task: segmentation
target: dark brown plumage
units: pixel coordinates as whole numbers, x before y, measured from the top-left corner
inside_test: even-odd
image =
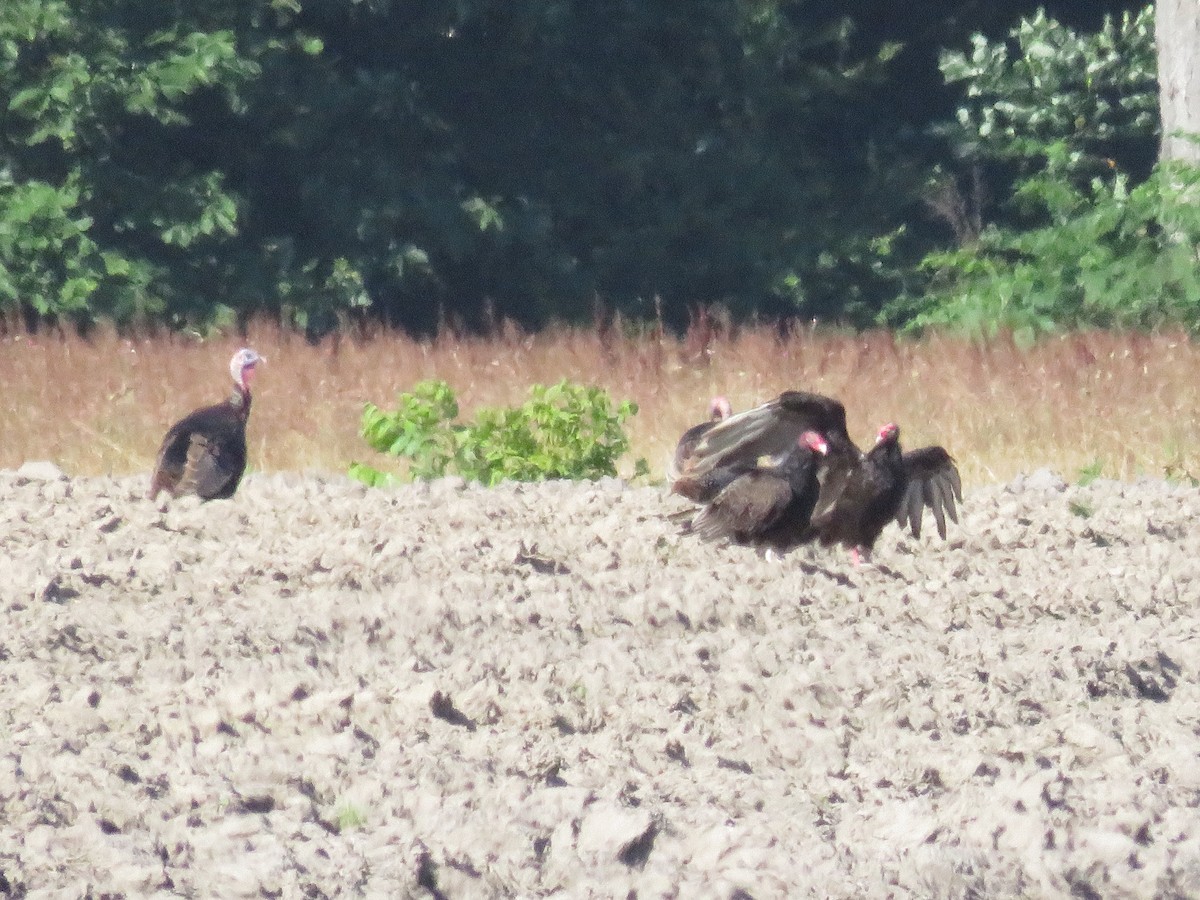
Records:
[[[790,390],[768,403],[713,424],[703,432],[673,480],[672,491],[696,502],[708,503],[737,478],[758,468],[761,460],[784,460],[797,449],[800,435],[806,431],[816,432],[830,444],[830,452],[850,442],[846,433],[844,409],[839,402],[820,395]]]
[[[885,525],[894,518],[901,526],[908,525],[914,536],[919,536],[924,508],[928,506],[934,514],[940,536],[944,539],[946,534],[945,517],[957,521],[955,499],[961,500],[961,482],[953,460],[942,447],[933,446],[903,454],[899,443],[900,427],[891,422],[879,430],[875,444],[867,454],[846,454],[830,459],[818,474],[821,485],[820,495],[811,520],[813,530],[822,545],[840,544],[850,549],[856,564],[861,557],[868,558]]]
[[[759,465],[732,479],[691,521],[691,530],[707,540],[726,538],[740,543],[783,551],[792,548],[805,540],[811,513],[818,497],[819,485],[816,476],[818,457],[827,452],[827,442],[813,431],[806,431],[800,437],[795,448],[780,459],[763,458]]]
[[[942,446],[930,446],[902,453],[902,459],[909,483],[896,515],[897,522],[902,527],[909,527],[914,537],[920,537],[923,511],[928,508],[934,517],[938,534],[944,541],[947,533],[946,518],[958,523],[955,501],[962,502],[962,484],[954,460]]]
[[[194,411],[171,427],[161,443],[148,494],[153,501],[162,490],[173,496],[195,494],[206,500],[229,498],[236,490],[246,467],[246,445],[245,430],[251,406],[250,384],[256,365],[263,360],[255,351],[243,347],[230,361],[230,370],[236,389],[225,402]]]

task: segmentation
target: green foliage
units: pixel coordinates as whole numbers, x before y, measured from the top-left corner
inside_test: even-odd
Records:
[[[395,410],[386,411],[368,402],[363,411],[361,433],[372,449],[405,459],[410,479],[428,479],[454,474],[492,486],[504,480],[590,479],[616,475],[616,461],[630,448],[623,424],[638,411],[635,403],[625,401],[614,409],[605,390],[563,382],[552,386],[533,385],[529,399],[520,408],[479,410],[473,423],[457,423],[459,408],[453,390],[442,380],[417,383],[412,392],[399,395]],[[374,487],[393,483],[396,477],[359,462],[350,467],[350,475]],[[637,474],[646,474],[646,462],[638,459]]]
[[[1125,13],[1119,23],[1107,16],[1100,32],[1080,34],[1047,17],[1042,9],[1012,30],[1013,53],[1008,43],[974,35],[970,52],[944,51],[939,64],[947,84],[963,84],[965,95],[953,122],[939,129],[962,158],[1014,162],[1023,176],[1034,172],[1084,185],[1094,176],[1108,174],[1121,148],[1154,134],[1158,124],[1157,66],[1152,5],[1135,14]]]
[[[1076,499],[1068,501],[1068,509],[1074,515],[1080,518],[1090,518],[1095,512],[1094,504],[1088,501]]]
[[[103,263],[97,248],[87,235],[91,222],[78,208],[78,187],[70,183],[59,187],[40,181],[15,182],[9,170],[0,171],[0,309],[27,296],[37,312],[74,312],[85,308],[96,285],[97,271]]]
[[[1076,484],[1084,488],[1102,476],[1104,466],[1103,460],[1096,458],[1090,463],[1079,470]]]
[[[720,303],[737,315],[757,310],[838,316],[850,305],[873,309],[881,279],[862,232],[887,233],[913,187],[912,173],[863,133],[875,127],[868,103],[900,45],[885,39],[858,42],[846,9],[780,0],[611,3],[582,0],[431,0],[425,3],[220,0],[198,4],[165,4],[143,0],[7,0],[0,4],[0,95],[7,99],[0,139],[0,312],[31,308],[46,315],[157,321],[201,329],[263,311],[317,334],[367,309],[396,323],[433,329],[443,317],[483,325],[491,311],[536,326],[553,319],[587,320],[597,296],[627,317],[651,317],[657,295],[671,324],[683,324],[690,303]]]
[[[315,335],[365,314],[424,330],[446,321],[484,326],[504,315],[534,327],[555,319],[587,320],[597,297],[628,319],[653,317],[656,297],[669,324],[682,325],[692,304],[719,304],[735,316],[799,314],[858,325],[871,323],[884,298],[904,291],[885,319],[916,324],[994,322],[998,313],[1034,333],[1057,321],[1153,322],[1187,312],[1192,288],[1162,230],[1182,246],[1191,227],[1144,211],[1179,186],[1166,180],[1139,196],[1144,169],[1130,162],[1156,125],[1152,20],[1148,11],[1081,36],[1040,15],[1017,28],[1012,46],[982,39],[941,61],[947,82],[966,88],[958,118],[942,131],[961,159],[1021,180],[988,235],[914,266],[932,242],[913,215],[927,171],[906,137],[922,126],[894,98],[919,94],[892,66],[914,64],[912,44],[959,27],[988,4],[957,8],[935,29],[885,23],[872,3],[819,4],[784,0],[595,3],[591,0],[430,0],[419,4],[371,0],[215,0],[197,5],[138,0],[4,0],[0,13],[0,316],[16,309],[83,320],[155,321],[206,332],[263,311]],[[1099,230],[1098,259],[1079,268],[1088,297],[1058,300],[1059,283],[1035,266],[1052,234],[1025,231],[1062,227],[1062,211],[1094,202],[1104,220],[1065,227],[1063,249],[1050,248],[1043,269],[1067,260]],[[1165,299],[1127,315],[1125,298],[1161,286]],[[1126,261],[1127,270],[1111,274],[1100,257],[1107,253]]]
[[[367,822],[366,816],[363,811],[349,801],[343,801],[335,811],[335,818],[339,831],[344,831],[363,828]]]
[[[1170,460],[1164,465],[1163,474],[1164,479],[1170,483],[1181,484],[1191,487],[1200,487],[1200,479],[1187,469],[1177,453],[1174,458]]]
[[[884,309],[879,322],[914,329],[940,325],[986,337],[1003,328],[1027,344],[1045,332],[1074,327],[1149,328],[1169,324],[1200,328],[1200,273],[1193,249],[1200,243],[1200,171],[1173,164],[1160,165],[1139,181],[1118,161],[1122,150],[1154,143],[1157,128],[1153,10],[1149,7],[1115,25],[1110,18],[1098,34],[1078,35],[1040,13],[1011,32],[1018,52],[1010,57],[1007,46],[976,36],[971,54],[944,53],[941,66],[947,81],[963,83],[966,95],[954,124],[943,129],[960,155],[981,164],[1008,166],[1018,173],[1011,195],[1000,209],[1001,218],[974,233],[960,221],[955,223],[961,246],[928,254],[919,267],[927,280],[920,294],[908,293]]]
[[[927,295],[904,309],[908,329],[937,326],[958,328],[984,337],[1006,328],[1025,341],[1064,327],[1113,327],[1150,328],[1171,323],[1200,329],[1200,269],[1195,264],[1194,248],[1200,243],[1200,209],[1194,199],[1200,189],[1200,170],[1170,163],[1156,168],[1146,181],[1130,189],[1127,175],[1094,179],[1085,189],[1077,189],[1067,180],[1043,174],[1028,178],[1018,187],[1024,200],[1041,204],[1050,221],[1044,225],[1023,230],[994,226],[985,229],[973,245],[928,255],[922,265],[931,278]],[[887,312],[899,319],[897,304]]]
[[[213,17],[175,18],[131,0],[101,4],[56,0],[8,0],[0,14],[0,95],[7,99],[0,139],[0,312],[25,307],[44,315],[68,315],[77,319],[111,318],[120,321],[215,310],[214,297],[196,299],[197,274],[213,265],[214,253],[238,232],[239,204],[220,172],[200,161],[181,138],[191,124],[191,108],[201,94],[228,110],[239,108],[239,89],[259,72],[257,64],[244,55],[232,27],[213,27],[217,20],[231,26],[230,6],[213,5]]]

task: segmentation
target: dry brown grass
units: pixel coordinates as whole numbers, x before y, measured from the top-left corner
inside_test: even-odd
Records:
[[[259,470],[344,471],[351,459],[378,462],[356,434],[361,406],[367,399],[388,407],[395,393],[424,378],[444,378],[457,390],[465,416],[476,406],[519,403],[533,383],[551,383],[563,378],[602,385],[617,399],[632,398],[642,409],[631,425],[634,448],[660,474],[680,431],[704,417],[710,396],[723,392],[741,410],[794,386],[838,396],[847,405],[852,435],[866,444],[880,422],[901,422],[907,447],[937,441],[955,453],[967,482],[996,481],[1048,464],[1070,478],[1097,462],[1108,477],[1200,473],[1200,348],[1183,334],[1071,334],[1023,352],[1006,339],[981,346],[944,336],[901,342],[884,333],[853,335],[802,332],[780,337],[773,329],[746,329],[732,336],[694,332],[688,338],[626,337],[615,331],[557,330],[530,337],[510,328],[494,338],[443,338],[422,342],[391,332],[360,339],[328,339],[318,347],[271,326],[255,326],[246,338],[199,342],[177,337],[129,340],[107,332],[88,339],[19,335],[0,338],[4,404],[0,410],[0,467],[10,468],[30,459],[50,459],[74,474],[149,472],[162,434],[183,413],[226,395],[228,358],[240,343],[253,346],[268,359],[255,384],[255,406],[250,425],[251,465]]]

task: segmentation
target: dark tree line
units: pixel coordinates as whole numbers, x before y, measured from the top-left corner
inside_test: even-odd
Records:
[[[347,317],[375,317],[410,328],[430,329],[446,316],[476,327],[504,315],[533,328],[552,319],[587,320],[598,303],[632,317],[653,315],[657,303],[670,323],[681,324],[694,305],[721,304],[736,316],[796,315],[866,324],[902,289],[914,263],[948,235],[926,206],[930,169],[947,151],[931,125],[952,115],[957,96],[937,71],[938,48],[967,45],[973,31],[1002,35],[1033,4],[963,0],[910,5],[759,0],[219,0],[200,4],[166,4],[137,0],[8,0],[0,16],[0,310],[91,320],[219,325],[264,312],[317,332]],[[1134,4],[1080,2],[1049,11],[1080,27],[1098,26],[1101,12]]]

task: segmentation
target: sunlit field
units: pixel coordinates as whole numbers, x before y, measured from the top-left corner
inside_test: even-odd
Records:
[[[364,401],[390,406],[393,397],[422,379],[443,378],[457,391],[464,416],[478,406],[519,404],[532,384],[570,379],[604,386],[615,399],[632,399],[641,407],[630,428],[635,455],[645,457],[658,478],[681,430],[706,417],[710,396],[724,393],[739,411],[791,387],[835,395],[846,404],[852,437],[867,445],[882,422],[900,422],[905,447],[940,442],[955,455],[968,484],[1006,480],[1018,473],[1049,465],[1073,481],[1083,471],[1122,479],[1144,474],[1185,478],[1200,474],[1200,350],[1185,334],[1072,333],[1022,350],[1005,338],[983,345],[948,336],[899,341],[886,332],[857,335],[801,330],[782,335],[774,328],[745,329],[728,334],[706,327],[679,338],[648,333],[628,337],[618,330],[561,329],[528,336],[510,327],[490,338],[447,336],[421,341],[397,333],[330,337],[317,346],[274,326],[258,325],[245,337],[202,341],[179,336],[131,339],[104,332],[89,337],[13,334],[1,338],[0,468],[13,468],[28,460],[51,459],[70,474],[149,473],[159,442],[170,424],[192,409],[224,398],[230,389],[227,361],[239,344],[251,345],[268,358],[255,381],[254,405],[249,427],[251,469],[343,472],[352,459],[386,465],[356,434]]]

